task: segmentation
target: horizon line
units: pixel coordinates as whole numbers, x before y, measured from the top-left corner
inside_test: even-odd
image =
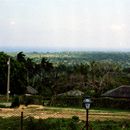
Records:
[[[37,47],[14,47],[16,48],[12,47],[0,47],[0,51],[11,52],[17,52],[21,51],[28,52],[59,52],[74,51],[80,51],[84,52],[82,51],[86,52],[84,51],[99,52],[130,52],[130,48],[81,48],[83,47],[79,48],[74,48],[70,47],[70,48],[65,47],[67,48],[63,47],[56,47],[58,48],[54,47],[56,48],[50,47],[41,47],[43,48]]]

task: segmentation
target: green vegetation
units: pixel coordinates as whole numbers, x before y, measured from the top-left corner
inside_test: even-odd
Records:
[[[18,118],[14,117],[11,117],[13,118],[0,118],[0,130],[18,130],[20,127],[20,118],[16,117]]]
[[[12,101],[11,108],[18,107],[19,107],[20,103],[19,98],[18,96],[15,96]]]
[[[24,123],[23,126],[24,130],[80,130],[84,127],[85,123],[84,121],[80,121],[78,117],[74,116],[70,119],[58,118],[57,119],[51,118],[46,119],[42,120],[43,119],[38,119],[30,118],[24,119]],[[126,130],[130,130],[130,127],[129,120],[124,120],[120,121],[92,121],[91,120],[90,125],[93,129],[94,130],[122,130],[120,129]],[[3,130],[19,130],[20,128],[20,118],[16,117],[15,118],[11,117],[13,118],[0,118],[0,129]]]
[[[20,52],[16,54],[7,54],[3,52],[0,52],[0,94],[6,94],[7,78],[7,72],[8,68],[7,63],[9,57],[11,57],[10,91],[10,95],[22,95],[27,93],[26,88],[27,86],[31,86],[37,90],[39,95],[43,98],[40,104],[44,103],[50,106],[56,104],[57,101],[57,106],[71,107],[75,106],[68,99],[64,100],[65,104],[61,105],[60,98],[58,99],[57,95],[66,92],[70,90],[79,90],[85,93],[83,95],[89,95],[95,98],[99,97],[108,90],[118,87],[122,85],[130,85],[130,53],[125,53],[121,52],[116,53],[112,52],[113,53],[101,52],[71,52],[49,53],[26,53]],[[34,102],[35,103],[35,100],[27,98],[27,104]],[[81,106],[81,102],[77,98],[74,102],[78,101],[79,106]],[[100,101],[102,105],[106,107],[101,100]],[[128,109],[130,109],[127,106],[121,105]],[[45,98],[49,98],[48,102]],[[118,104],[117,107],[121,107]],[[36,102],[39,102],[38,99]],[[101,105],[97,105],[97,107]]]
[[[95,121],[93,122],[92,123],[93,129],[96,130],[121,130],[121,129],[125,130],[129,130],[130,128],[129,121],[122,121],[118,122],[114,121]]]
[[[49,61],[55,64],[59,64],[62,63],[67,65],[84,63],[92,61],[110,61],[116,63],[120,63],[125,66],[128,67],[130,62],[130,52],[63,52],[45,53],[31,52],[33,53],[26,53],[27,56],[35,60],[36,61],[40,61],[40,58],[43,57],[49,59]],[[10,55],[14,56],[17,54],[15,53],[9,53]]]

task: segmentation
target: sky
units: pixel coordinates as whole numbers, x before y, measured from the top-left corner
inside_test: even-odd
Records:
[[[60,49],[84,49],[82,50],[89,49],[95,49],[99,50],[106,49],[130,49],[130,0],[0,0],[0,48],[33,48],[34,50],[38,48],[43,49],[49,48]]]

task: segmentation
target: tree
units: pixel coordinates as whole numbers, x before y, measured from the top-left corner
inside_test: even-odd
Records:
[[[25,55],[23,52],[19,52],[16,57],[17,61],[24,63],[26,62]]]
[[[5,94],[6,93],[7,83],[7,63],[9,56],[3,52],[0,52],[0,92],[1,94]]]
[[[36,62],[35,64],[32,59],[28,58],[27,58],[25,66],[26,67],[27,75],[27,85],[33,85],[33,81],[35,73],[35,66]]]

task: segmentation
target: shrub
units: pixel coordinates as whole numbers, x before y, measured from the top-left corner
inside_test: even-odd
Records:
[[[120,109],[129,110],[130,108],[130,99],[126,99],[112,98],[106,98],[100,97],[102,98],[92,98],[92,101],[91,108],[105,108]],[[82,97],[76,97],[62,96],[58,96],[60,97],[56,97],[53,102],[53,104],[51,104],[52,106],[65,107],[81,107],[79,108],[83,107],[82,104],[84,98]]]
[[[2,104],[0,104],[0,108],[8,108],[6,105]]]
[[[18,96],[15,96],[12,101],[11,108],[18,107],[19,107],[20,103],[19,98]]]
[[[111,98],[94,98],[92,99],[93,101],[92,107],[97,108],[109,108],[120,109],[129,110],[130,108],[130,99],[125,99]]]
[[[26,106],[30,104],[41,105],[45,105],[43,104],[43,100],[42,96],[35,95],[31,95],[27,96],[25,95],[20,97],[20,102],[21,104],[25,104]]]
[[[57,118],[58,119],[53,118],[43,119],[35,119],[31,117],[24,119],[23,128],[25,130],[80,130],[84,127],[85,123],[85,120],[84,122],[80,121],[77,122],[77,119],[74,118],[79,118],[74,116],[72,119]],[[130,130],[130,120],[114,121],[110,120],[106,121],[100,121],[96,120],[98,121],[91,121],[90,124],[91,125],[93,130]],[[9,118],[0,118],[0,130],[19,130],[20,128],[20,117],[13,117]],[[85,129],[86,128],[82,129],[85,130]]]
[[[82,107],[82,97],[75,97],[63,96],[59,96],[58,98],[57,96],[53,102],[52,106],[65,107]]]
[[[77,116],[72,116],[72,120],[75,122],[79,122],[79,117]]]
[[[32,118],[28,119],[26,123],[26,129],[29,130],[79,130],[81,127],[77,121],[78,117],[77,116],[75,121],[75,119],[71,119],[57,118],[59,119],[50,118],[42,120],[42,119],[37,120]]]

